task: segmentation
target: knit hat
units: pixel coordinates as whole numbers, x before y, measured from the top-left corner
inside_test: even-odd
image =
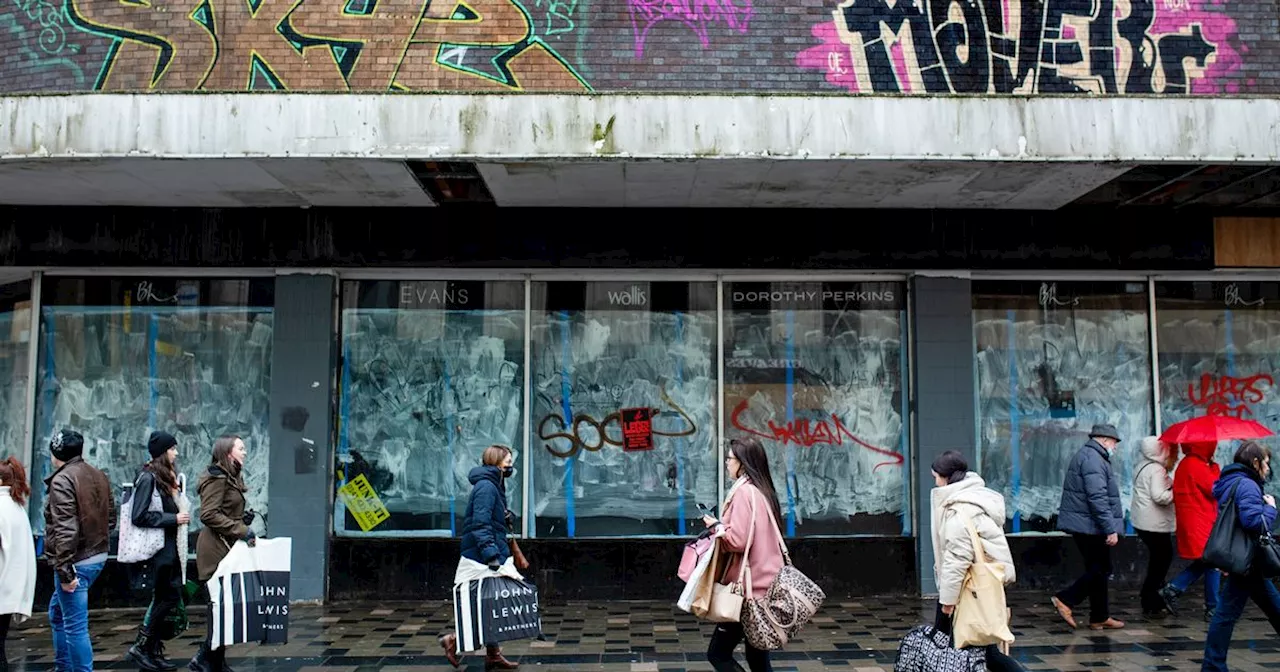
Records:
[[[66,462],[83,454],[84,438],[79,432],[66,429],[62,429],[52,437],[49,446],[50,451],[55,458],[62,462]]]
[[[165,454],[169,449],[177,446],[177,441],[171,434],[161,431],[155,431],[150,436],[147,447],[150,454],[153,459]]]

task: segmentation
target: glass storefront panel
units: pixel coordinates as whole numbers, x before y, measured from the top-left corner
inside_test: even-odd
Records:
[[[14,455],[21,460],[26,460],[24,447],[28,405],[29,358],[31,334],[31,284],[29,280],[0,285],[0,379],[6,387],[0,397],[0,460]]]
[[[897,282],[725,282],[725,402],[728,438],[751,435],[761,439],[768,453],[789,536],[874,534],[883,535],[911,534],[906,381],[906,286]]]
[[[105,471],[114,486],[116,499],[149,459],[145,446],[151,430],[170,431],[179,441],[180,467],[187,477],[194,508],[190,532],[199,531],[197,480],[209,463],[213,441],[225,432],[241,436],[248,450],[246,472],[248,506],[261,513],[254,529],[264,533],[268,502],[269,408],[274,296],[274,279],[94,278],[47,278],[43,281],[32,481],[37,483],[50,473],[48,442],[55,431],[68,427],[85,435],[85,460]],[[43,530],[43,488],[37,488],[31,509],[36,528]]]
[[[1109,423],[1116,427],[1123,439],[1113,463],[1118,471],[1122,497],[1127,513],[1132,487],[1132,466],[1141,439],[1153,432],[1153,415],[1147,282],[1054,282],[974,281],[973,291],[978,449],[977,468],[990,487],[1005,494],[1010,532],[1054,532],[1066,466],[1096,423]]]
[[[363,476],[389,515],[357,519],[339,496],[335,498],[335,533],[344,536],[453,536],[460,535],[471,485],[467,476],[480,462],[484,449],[497,443],[514,450],[516,474],[507,481],[508,503],[519,531],[522,512],[522,456],[525,314],[525,285],[519,281],[350,281],[342,284],[342,358],[339,400],[337,487],[341,488]]]
[[[1226,282],[1156,282],[1157,349],[1159,366],[1161,423],[1165,429],[1175,423],[1208,413],[1255,420],[1275,430],[1280,420],[1280,395],[1276,391],[1280,362],[1280,282]],[[1230,464],[1240,441],[1221,442],[1215,459],[1222,465]],[[1274,481],[1267,484],[1268,491],[1280,495],[1280,488]]]
[[[532,404],[530,513],[539,537],[585,537],[695,534],[703,529],[698,504],[712,506],[718,503],[716,288],[715,282],[533,282],[532,286],[531,365]]]

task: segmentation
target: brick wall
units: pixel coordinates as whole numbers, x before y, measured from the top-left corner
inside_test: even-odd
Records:
[[[15,0],[0,7],[0,89],[6,92],[195,90],[422,91],[712,91],[837,93],[878,92],[949,93],[1274,94],[1280,91],[1280,18],[1276,0],[963,0],[757,0],[345,0],[152,0],[148,3],[113,0]]]

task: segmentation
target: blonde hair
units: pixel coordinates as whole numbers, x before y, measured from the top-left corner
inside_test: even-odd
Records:
[[[485,449],[482,455],[482,464],[486,466],[500,466],[506,457],[513,454],[512,448],[496,444]]]

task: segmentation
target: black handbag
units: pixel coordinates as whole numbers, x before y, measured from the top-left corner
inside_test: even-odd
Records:
[[[1202,557],[1205,562],[1218,569],[1233,575],[1245,576],[1255,572],[1265,578],[1280,576],[1280,546],[1267,530],[1260,534],[1249,533],[1239,522],[1238,490],[1241,484],[1237,482],[1228,499],[1222,506],[1210,534]]]
[[[986,672],[985,647],[976,647],[964,649],[957,649],[952,646],[952,638],[946,633],[930,625],[922,625],[914,628],[902,639],[894,666],[895,672]]]

